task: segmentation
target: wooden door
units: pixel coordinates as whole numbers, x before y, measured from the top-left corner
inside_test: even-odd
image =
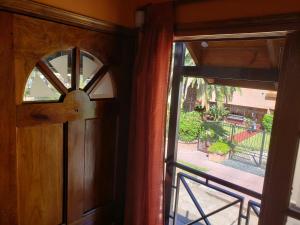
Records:
[[[123,192],[119,179],[120,170],[118,146],[120,129],[124,124],[120,123],[121,99],[118,95],[118,87],[122,79],[120,73],[123,68],[116,47],[121,47],[120,39],[110,35],[93,32],[67,26],[20,16],[15,16],[15,59],[16,89],[17,157],[18,201],[18,217],[20,225],[98,224],[108,225],[115,222],[119,204],[117,191]]]

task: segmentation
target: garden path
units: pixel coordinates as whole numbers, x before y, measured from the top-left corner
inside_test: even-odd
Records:
[[[243,171],[234,168],[218,163],[208,160],[206,153],[200,151],[196,151],[196,144],[188,144],[178,143],[178,154],[177,156],[178,160],[190,163],[199,167],[207,169],[205,172],[212,175],[231,182],[241,186],[255,191],[261,193],[263,187],[264,177],[259,176]]]
[[[251,132],[247,130],[245,130],[241,132],[234,135],[233,136],[233,141],[236,141],[234,142],[239,143],[249,138],[254,136],[260,132],[261,131],[253,131]]]

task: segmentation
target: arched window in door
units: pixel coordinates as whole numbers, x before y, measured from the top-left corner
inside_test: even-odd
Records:
[[[55,53],[40,60],[30,74],[26,84],[23,99],[24,102],[43,102],[60,101],[68,93],[74,90],[81,90],[87,93],[91,99],[98,99],[115,98],[115,90],[112,77],[108,70],[109,70],[108,65],[103,64],[101,61],[91,54],[83,50],[76,48],[56,52]]]

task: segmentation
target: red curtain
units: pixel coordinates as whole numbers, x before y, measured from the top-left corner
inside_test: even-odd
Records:
[[[164,216],[163,209],[163,189],[164,167],[164,144],[165,122],[167,103],[167,95],[169,75],[169,69],[173,36],[173,5],[171,1],[166,3],[154,4],[147,7],[145,24],[135,64],[135,71],[133,87],[132,112],[128,168],[127,191],[125,221],[125,225],[163,225]]]

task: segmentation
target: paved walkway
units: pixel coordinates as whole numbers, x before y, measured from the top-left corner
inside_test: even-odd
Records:
[[[209,170],[205,172],[207,173],[220,178],[255,191],[261,193],[262,191],[264,179],[263,177],[259,176],[246,172],[214,162],[208,160],[207,154],[196,150],[196,144],[188,144],[178,143],[178,160],[188,162],[200,167],[203,167]]]

